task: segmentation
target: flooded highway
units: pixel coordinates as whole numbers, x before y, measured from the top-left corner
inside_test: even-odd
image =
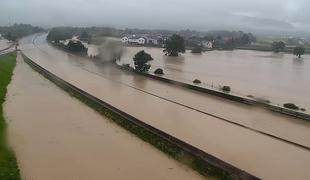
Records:
[[[26,64],[22,60],[20,54],[17,59],[17,63],[12,82],[10,85],[4,110],[7,117],[9,130],[9,137],[10,141],[13,145],[21,171],[22,179],[27,180],[65,180],[88,179],[92,180],[99,179],[126,179],[130,180],[145,179],[150,179],[154,180],[163,179],[167,180],[176,179],[186,180],[189,179],[205,179],[192,170],[178,162],[170,158],[147,143],[139,139],[125,130],[110,121],[61,90],[49,81],[34,71]]]
[[[13,48],[8,49],[11,45],[11,43],[5,39],[0,39],[0,55],[3,54],[4,54],[13,50]]]
[[[199,79],[203,82],[209,85],[220,86],[227,85],[231,87],[234,92],[239,93],[245,96],[250,95],[269,100],[276,104],[281,104],[291,102],[310,110],[310,100],[309,96],[310,88],[310,83],[309,79],[310,75],[310,55],[304,55],[301,60],[292,54],[282,53],[277,54],[270,52],[253,51],[245,50],[223,51],[214,51],[206,52],[200,55],[188,52],[178,57],[166,57],[160,48],[142,47],[126,47],[125,52],[121,60],[121,64],[129,63],[133,65],[132,59],[139,50],[144,50],[152,56],[154,60],[150,62],[152,66],[151,72],[158,68],[163,68],[165,73],[165,77],[184,82],[190,83],[195,79]]]
[[[58,76],[97,97],[151,125],[160,129],[209,153],[248,172],[265,179],[310,179],[310,174],[307,168],[310,164],[310,154],[308,150],[293,145],[239,126],[232,124],[173,102],[177,101],[201,110],[211,112],[252,127],[304,145],[309,146],[309,125],[304,121],[268,112],[232,102],[179,88],[151,80],[143,77],[125,73],[107,66],[95,64],[87,59],[77,57],[53,48],[44,41],[45,36],[41,36],[36,39],[35,46],[32,42],[33,37],[23,38],[21,48],[26,55],[39,64]],[[169,102],[161,97],[169,98]]]
[[[0,38],[0,51],[10,46],[9,42],[7,40],[3,39],[1,40]]]

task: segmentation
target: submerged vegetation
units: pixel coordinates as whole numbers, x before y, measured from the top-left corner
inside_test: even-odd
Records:
[[[166,55],[171,56],[178,56],[180,52],[181,53],[185,53],[185,42],[184,38],[179,35],[175,34],[174,33],[166,42],[166,47],[164,51]]]
[[[279,42],[276,41],[274,42],[273,42],[271,46],[273,51],[273,52],[278,53],[284,51],[286,45],[285,44],[283,41],[277,41]]]
[[[305,48],[301,46],[298,46],[294,48],[293,53],[295,55],[299,58],[301,58],[301,55],[304,55],[305,51]]]
[[[3,180],[19,180],[20,176],[19,171],[14,153],[10,147],[8,145],[6,141],[6,123],[4,118],[3,109],[3,104],[5,100],[5,96],[7,91],[7,86],[10,82],[14,67],[15,67],[16,61],[16,53],[9,53],[11,54],[1,55],[0,58],[0,179]]]
[[[222,89],[222,91],[226,92],[230,92],[231,90],[230,86],[223,86]]]
[[[196,79],[192,82],[195,84],[201,84],[201,81],[197,79]]]
[[[195,54],[199,54],[202,53],[202,47],[200,46],[196,46],[198,47],[194,47],[191,52]]]
[[[163,75],[164,74],[163,69],[159,68],[157,68],[154,72],[154,74]]]
[[[146,53],[143,49],[142,51],[138,52],[134,57],[133,59],[135,67],[136,70],[140,72],[148,72],[151,66],[151,65],[147,63],[152,60],[153,60],[153,59],[150,54]]]
[[[296,110],[299,110],[299,107],[296,105],[292,103],[287,103],[283,105],[285,108]]]
[[[85,46],[79,41],[74,41],[70,40],[67,46],[67,49],[70,51],[77,53],[87,53],[87,48],[85,48]]]

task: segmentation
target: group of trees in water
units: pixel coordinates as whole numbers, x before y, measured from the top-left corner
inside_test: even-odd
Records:
[[[78,35],[80,40],[84,40],[82,41],[87,42],[89,41],[91,37],[86,31],[82,31],[82,30],[77,32],[77,28],[62,27],[59,27],[51,29],[47,37],[47,40],[54,43],[59,46],[68,50],[75,53],[79,53],[83,54],[87,53],[87,49],[83,44],[81,41],[75,40],[69,40],[69,42],[65,45],[64,43],[60,43],[60,41],[65,41],[72,38],[74,35]]]
[[[77,53],[87,53],[87,49],[80,41],[76,41],[70,40],[67,45],[66,48],[70,51]]]
[[[285,50],[286,46],[286,44],[282,41],[276,41],[271,44],[272,51],[276,53],[283,52]],[[302,56],[305,52],[305,48],[302,46],[296,46],[295,48],[294,46],[293,53],[293,54],[297,56],[299,58],[301,58],[301,54]]]
[[[178,56],[180,52],[181,53],[185,53],[185,42],[184,38],[179,35],[175,34],[174,34],[166,41],[165,48],[163,51],[167,56]],[[142,72],[147,72],[150,68],[151,67],[148,61],[153,60],[153,59],[150,54],[147,53],[143,51],[139,51],[134,57],[135,69]],[[278,42],[273,42],[271,46],[273,51],[276,53],[284,51],[285,47],[286,47],[285,43],[281,41],[276,41]],[[299,59],[305,52],[305,48],[301,46],[296,46],[293,50],[293,54],[297,56],[298,56]],[[192,53],[200,53],[202,52],[202,48],[201,46],[197,46],[192,49]],[[250,43],[251,41],[248,35],[246,35],[241,38],[242,43]],[[233,44],[235,41],[232,39],[234,42],[230,41],[231,44]],[[210,40],[212,39],[211,37]]]
[[[181,53],[185,53],[185,43],[184,38],[179,35],[175,34],[174,33],[166,42],[165,49],[162,51],[168,56],[178,56],[180,52]],[[150,54],[147,53],[143,50],[142,50],[135,55],[133,59],[136,71],[145,72],[149,71],[149,70],[151,66],[149,63],[149,61],[153,60],[153,59]],[[163,74],[163,71],[161,70],[156,70],[157,73],[155,74]]]
[[[254,35],[250,33],[236,32],[230,32],[222,31],[225,32],[223,35],[219,34],[218,35],[214,34],[206,35],[203,39],[204,41],[208,41],[213,43],[213,49],[233,50],[237,46],[248,45],[257,40]],[[192,47],[192,53],[201,53],[203,50],[203,46],[201,42],[201,38],[191,37],[186,39],[181,36],[177,34],[173,34],[166,40],[165,45],[164,54],[168,56],[177,56],[181,53],[185,53],[186,47]],[[61,40],[71,39],[73,35],[79,35],[79,39],[87,42],[91,41],[91,35],[82,28],[77,28],[59,27],[57,28],[53,28],[49,33],[47,37],[48,40],[53,41],[57,44]],[[133,59],[135,65],[135,69],[138,71],[145,72],[149,71],[150,67],[149,61],[153,60],[150,54],[149,54],[144,51],[139,51]],[[87,50],[84,46],[80,41],[69,41],[66,48],[71,51],[76,52],[87,52]],[[284,51],[286,46],[284,42],[280,41],[272,43],[271,47],[273,51],[277,53]],[[305,50],[302,46],[294,47],[293,54],[299,57],[304,54]]]

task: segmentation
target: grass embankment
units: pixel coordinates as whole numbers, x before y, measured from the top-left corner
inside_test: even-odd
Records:
[[[8,146],[6,140],[6,123],[4,117],[3,108],[3,104],[5,100],[5,96],[7,91],[7,86],[10,82],[14,67],[15,67],[16,63],[16,53],[8,53],[10,54],[1,55],[0,58],[0,179],[3,180],[19,180],[20,176],[19,171],[14,153]]]

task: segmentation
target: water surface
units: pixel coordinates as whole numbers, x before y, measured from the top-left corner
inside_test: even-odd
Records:
[[[188,52],[178,57],[170,57],[164,56],[163,49],[158,48],[136,47],[126,47],[126,51],[121,60],[121,64],[129,63],[133,65],[132,59],[138,51],[143,50],[151,54],[154,60],[150,62],[152,66],[151,72],[158,68],[163,68],[166,74],[166,77],[186,82],[191,82],[195,79],[199,79],[206,84],[215,86],[224,85],[230,86],[234,92],[244,95],[253,95],[257,97],[268,99],[274,103],[282,105],[284,103],[291,102],[310,110],[310,100],[309,96],[310,88],[310,56],[305,54],[301,60],[291,54],[283,53],[276,54],[269,52],[252,51],[246,50],[222,51],[214,51],[206,52],[200,55],[194,54]]]
[[[21,169],[22,179],[41,180],[72,180],[83,179],[87,180],[104,179],[126,179],[130,180],[145,179],[157,180],[162,179],[168,180],[175,179],[185,180],[190,179],[205,179],[197,173],[187,167],[172,159],[150,145],[118,126],[72,97],[41,76],[24,63],[19,55],[12,82],[9,86],[5,110],[9,126],[9,135]]]
[[[247,123],[253,127],[260,129],[303,144],[309,144],[309,133],[308,127],[305,121],[295,121],[292,119],[284,119],[280,116],[273,120],[273,115],[269,115],[265,112],[258,112],[254,115],[254,109],[237,106],[231,104],[226,105],[227,100],[215,99],[210,99],[210,97],[194,92],[174,87],[166,84],[155,83],[150,79],[132,75],[110,68],[101,69],[104,65],[98,66],[91,61],[67,53],[54,48],[47,44],[44,39],[45,35],[37,38],[35,46],[32,43],[32,39],[25,39],[22,46],[23,52],[40,65],[67,81],[112,105],[141,120],[199,148],[204,151],[246,171],[264,179],[309,179],[310,175],[307,167],[310,167],[310,156],[309,151],[279,140],[221,120],[213,116],[207,115],[173,102],[172,100],[180,101],[194,107],[222,114],[236,121],[241,117],[242,123]],[[161,97],[169,97],[169,102]],[[132,84],[127,83],[130,78]],[[200,97],[202,101],[195,101]],[[155,96],[151,93],[160,94]],[[269,117],[266,121],[264,117]],[[261,117],[259,113],[263,113]]]

